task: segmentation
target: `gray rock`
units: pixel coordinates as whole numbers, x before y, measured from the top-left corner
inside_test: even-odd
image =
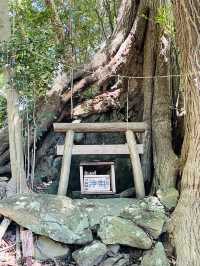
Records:
[[[84,212],[88,215],[90,226],[93,227],[101,223],[102,218],[106,216],[119,216],[119,215],[124,208],[135,201],[135,199],[121,198],[109,198],[107,199],[82,199],[74,200],[75,204],[80,208],[84,210]]]
[[[116,264],[119,260],[123,258],[123,255],[117,255],[119,256],[107,258],[106,260],[102,262],[99,266],[112,266],[116,265]]]
[[[24,227],[29,229],[35,233],[46,236],[54,240],[68,244],[87,244],[93,241],[91,228],[99,228],[98,234],[105,244],[120,244],[143,249],[147,249],[151,248],[152,240],[141,228],[142,227],[156,238],[162,231],[162,227],[165,220],[164,208],[160,203],[157,198],[153,197],[147,198],[143,200],[114,198],[110,199],[76,200],[72,201],[69,197],[31,193],[29,194],[22,194],[0,201],[0,213]],[[116,217],[121,213],[121,217]]]
[[[144,256],[141,263],[141,266],[168,266],[170,265],[168,260],[166,256],[164,248],[161,242],[158,242],[155,246],[153,250],[147,251]]]
[[[99,241],[95,241],[82,249],[73,252],[72,256],[78,266],[94,266],[99,265],[99,264],[104,258],[107,252],[107,248],[106,245],[105,245]]]
[[[120,197],[133,197],[135,194],[135,188],[131,187],[132,188],[129,188],[125,190],[120,193]]]
[[[59,172],[61,168],[62,159],[59,157],[58,157],[54,159],[53,164],[53,169],[56,169],[54,170],[54,174],[55,176],[58,172],[59,174]]]
[[[130,265],[129,262],[129,258],[124,258],[120,259],[116,264],[115,262],[114,266],[129,266]]]
[[[8,182],[9,180],[9,178],[5,176],[0,176],[0,182]]]
[[[98,231],[98,235],[102,240],[105,244],[119,244],[144,249],[150,249],[152,245],[152,241],[144,231],[132,222],[128,220],[119,217],[115,217],[109,216],[103,218],[100,224],[100,227]]]
[[[145,229],[145,231],[149,233],[154,239],[157,239],[163,231],[163,226],[166,220],[165,211],[163,206],[160,202],[157,197],[149,197],[142,200],[134,201],[133,203],[126,207],[124,209],[121,213],[120,216],[126,219],[129,219],[139,226]]]
[[[73,201],[69,198],[62,196],[58,196],[46,194],[26,193],[28,194],[19,194],[5,200],[0,201],[0,213],[6,217],[7,217],[24,227],[29,229],[35,233],[41,235],[47,236],[54,240],[68,244],[86,244],[92,242],[93,239],[91,230],[89,228],[89,224],[87,215],[74,205]]]
[[[108,256],[113,257],[111,256],[116,256],[118,253],[120,249],[120,245],[116,244],[117,245],[108,245],[107,249],[108,247],[108,254],[107,252]]]
[[[179,194],[177,190],[175,188],[171,187],[172,188],[169,188],[165,190],[160,189],[157,191],[157,195],[160,201],[166,208],[170,210],[171,209],[176,207],[178,200]]]
[[[99,265],[100,266],[111,266],[115,265],[115,263],[119,261],[120,258],[121,260],[122,256],[118,255],[120,256],[108,258]]]
[[[113,258],[112,256],[112,258],[108,258],[98,266],[126,266],[130,265],[129,260],[129,256],[126,254],[121,254]]]
[[[42,236],[39,236],[35,243],[34,255],[35,259],[40,260],[45,260],[54,258],[58,258],[69,257],[71,253],[70,254],[70,249],[65,245],[60,244],[62,243],[56,242],[46,237]]]
[[[60,174],[59,160],[61,163],[61,158],[56,158],[55,160],[56,154],[56,146],[60,139],[64,137],[62,133],[56,133],[52,131],[50,131],[45,137],[43,140],[42,145],[37,149],[36,158],[36,162],[35,177],[34,181],[38,184],[41,184],[43,181],[48,180],[55,180]],[[43,133],[45,132],[38,131],[37,134]]]
[[[2,199],[6,197],[7,185],[8,183],[4,181],[0,181],[0,199]]]

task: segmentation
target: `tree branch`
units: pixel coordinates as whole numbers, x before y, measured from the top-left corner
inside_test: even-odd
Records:
[[[106,92],[102,94],[97,96],[93,99],[88,100],[75,107],[73,111],[73,116],[78,118],[81,117],[86,117],[93,114],[106,112],[112,109],[117,109],[115,108],[119,107],[119,101],[120,91],[119,89],[113,92]]]
[[[54,0],[45,0],[45,3],[48,8],[50,8],[51,12],[52,12],[51,21],[54,31],[56,34],[57,39],[58,43],[64,43],[65,39],[65,33],[64,28],[59,16]]]

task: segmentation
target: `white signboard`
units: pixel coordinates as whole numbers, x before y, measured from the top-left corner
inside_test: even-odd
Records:
[[[110,191],[111,187],[110,180],[110,176],[108,175],[103,175],[105,176],[95,177],[84,177],[84,191],[91,192],[106,192]]]

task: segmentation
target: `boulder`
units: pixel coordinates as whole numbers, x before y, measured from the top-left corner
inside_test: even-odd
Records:
[[[100,224],[100,227],[98,231],[98,235],[105,244],[119,244],[144,249],[150,249],[152,245],[152,241],[146,233],[140,228],[132,222],[128,220],[118,217],[117,217],[108,216],[103,218]]]
[[[143,249],[147,249],[151,248],[152,240],[146,232],[148,232],[153,238],[157,238],[161,234],[165,220],[165,215],[164,208],[156,197],[150,197],[143,200],[119,198],[105,199],[93,199],[73,200],[64,196],[44,194],[28,193],[26,194],[19,194],[9,198],[0,201],[0,213],[14,221],[23,227],[27,228],[37,234],[46,236],[56,241],[68,244],[73,244],[82,245],[91,243],[93,241],[92,230],[97,230],[99,236],[105,244],[120,244]]]
[[[166,256],[164,248],[161,242],[157,242],[153,250],[147,251],[146,251],[144,256],[143,257],[141,264],[141,266],[170,266],[169,262]]]
[[[89,228],[89,223],[87,215],[76,206],[71,199],[63,196],[58,196],[46,194],[27,193],[25,194],[19,194],[5,200],[0,201],[0,213],[6,217],[7,217],[24,227],[29,229],[35,233],[41,235],[47,236],[52,239],[61,242],[68,244],[86,244],[92,242],[93,239],[91,230]]]
[[[160,188],[157,192],[157,195],[160,201],[167,209],[171,210],[171,209],[176,207],[178,200],[179,194],[177,190],[174,188],[172,187],[165,190],[161,189]]]
[[[34,252],[34,258],[41,261],[54,258],[65,258],[70,256],[70,249],[65,245],[60,244],[62,243],[56,242],[48,238],[43,236],[39,236],[36,241],[34,247],[35,245]]]
[[[130,205],[131,203],[135,201],[135,199],[121,198],[108,198],[106,199],[82,199],[74,200],[75,204],[80,208],[84,210],[84,211],[88,216],[89,222],[91,227],[96,227],[94,226],[99,225],[103,217],[108,216],[119,216],[119,215],[125,207]]]
[[[155,239],[157,239],[163,231],[163,226],[166,220],[165,211],[163,206],[160,202],[157,197],[149,197],[142,200],[140,200],[134,201],[121,212],[120,217],[127,219],[129,219],[140,227],[141,227],[147,232]]]
[[[91,245],[86,246],[82,249],[73,252],[72,256],[78,266],[94,266],[99,265],[99,263],[103,260],[106,255],[107,251],[107,246],[99,241],[95,241],[90,244]]]

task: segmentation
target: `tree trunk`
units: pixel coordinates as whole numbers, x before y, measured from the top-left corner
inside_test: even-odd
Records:
[[[145,133],[143,141],[144,143],[144,153],[142,159],[142,165],[144,180],[150,181],[152,174],[152,110],[153,96],[154,82],[153,78],[150,79],[146,78],[143,81],[144,102],[143,119],[148,125],[149,129]],[[144,50],[143,74],[145,78],[146,77],[155,76],[156,58],[157,39],[158,39],[156,26],[154,21],[155,11],[152,10],[149,15],[150,19],[148,25],[145,41]]]
[[[170,75],[171,41],[169,35],[164,34],[164,30],[161,26],[156,24],[155,17],[160,7],[164,7],[170,1],[154,1],[150,9],[148,26],[146,36],[146,42],[144,48],[143,76],[148,78],[144,78],[143,82],[144,98],[144,107],[143,118],[149,126],[144,138],[144,142],[145,146],[143,158],[143,172],[145,180],[150,180],[152,176],[152,159],[153,161],[154,175],[152,193],[159,189],[167,190],[165,189],[175,186],[178,169],[179,166],[177,157],[174,152],[172,146],[172,125],[171,121],[172,115],[172,93],[171,95],[172,87],[172,81],[166,76]],[[158,76],[165,76],[165,78],[161,77]]]
[[[10,154],[11,172],[12,176],[7,186],[7,191],[6,196],[8,197],[13,195],[17,193],[27,192],[28,188],[26,182],[26,176],[24,166],[23,142],[22,139],[22,121],[19,115],[18,104],[18,95],[15,89],[8,89],[6,99],[7,97],[7,109],[8,117],[9,139],[9,148]],[[5,218],[0,225],[0,243],[6,231],[11,222],[12,221]]]
[[[7,41],[10,37],[10,22],[8,14],[8,3],[9,5],[8,1],[4,0],[1,0],[0,3],[0,41]]]
[[[8,117],[9,139],[9,145],[11,166],[11,170],[12,176],[11,180],[15,183],[15,187],[16,191],[12,191],[9,193],[13,194],[18,193],[27,192],[28,190],[26,182],[26,176],[24,166],[23,142],[22,135],[22,120],[20,117],[18,107],[18,95],[15,89],[8,89],[7,92],[7,109]]]
[[[152,79],[136,79],[118,78],[118,75],[124,75],[140,77],[143,76],[153,76],[156,72],[164,75],[168,73],[168,69],[164,68],[159,72],[160,62],[157,58],[157,54],[159,26],[155,23],[154,19],[157,9],[160,5],[160,1],[155,1],[154,6],[151,1],[142,1],[122,0],[117,20],[117,24],[110,38],[97,53],[89,64],[84,66],[82,70],[74,71],[73,84],[73,90],[70,89],[71,81],[66,73],[57,76],[51,89],[47,94],[47,101],[42,100],[37,108],[37,121],[38,131],[43,135],[52,128],[52,123],[56,121],[69,121],[69,102],[72,95],[74,99],[75,112],[85,117],[99,110],[97,105],[90,105],[86,113],[81,111],[77,106],[81,107],[81,96],[76,96],[94,84],[98,86],[100,96],[103,90],[109,93],[114,89],[120,89],[120,106],[117,108],[123,113],[124,119],[131,121],[141,121],[144,110],[143,118],[151,126],[144,141],[146,146],[143,162],[143,169],[145,173],[145,180],[152,178],[152,138],[151,134],[152,114],[152,104],[155,104],[153,113],[160,114],[155,112],[156,108],[161,108],[165,114],[166,105],[162,105],[160,100],[158,105],[156,97],[162,98],[167,95],[163,92],[165,84],[162,85],[162,92],[159,91],[159,87],[155,88],[155,95],[154,90],[155,84]],[[168,180],[172,175],[174,179],[174,172],[170,168],[170,164],[169,155],[175,158],[171,144],[171,126],[168,110],[162,121],[158,116],[155,124],[158,130],[153,132],[160,133],[159,135],[154,134],[154,147],[159,147],[162,135],[159,128],[163,125],[165,125],[164,131],[168,137],[167,141],[163,141],[163,149],[169,152],[165,154],[154,149],[154,155],[156,155],[156,161],[155,168],[158,173],[157,169],[161,169],[164,161],[166,161],[166,172],[162,175],[157,174],[158,179],[158,184],[168,184]],[[0,172],[6,165],[8,168],[8,158],[2,164],[0,159]],[[34,138],[30,137],[30,145]],[[114,106],[112,100],[109,106]],[[105,113],[110,108],[104,108]],[[144,109],[143,106],[143,92],[144,94]],[[68,117],[64,116],[68,111]],[[84,102],[83,106],[88,103],[90,102]],[[99,96],[95,95],[95,100]],[[168,96],[167,100],[171,101]],[[97,99],[101,100],[101,96]],[[77,114],[76,118],[80,117]]]
[[[160,42],[158,46],[158,51],[156,66],[156,71],[155,73],[156,77],[154,81],[154,91],[153,100],[152,121],[153,143],[153,155],[155,172],[154,175],[154,184],[155,188],[159,188],[164,190],[170,187],[175,187],[177,174],[178,174],[178,159],[173,150],[172,145],[172,129],[171,122],[172,114],[171,83],[171,78],[167,76],[170,75],[170,44],[170,37],[165,35],[164,33],[160,33]],[[166,76],[165,78],[158,76]]]
[[[177,266],[198,266],[200,262],[200,245],[199,241],[200,215],[200,180],[199,176],[200,170],[200,115],[200,53],[200,43],[199,39],[200,33],[200,2],[197,0],[193,1],[189,0],[178,0],[174,2],[174,9],[176,21],[177,43],[180,50],[180,65],[182,77],[181,83],[184,88],[185,108],[186,113],[185,118],[185,137],[182,152],[182,156],[183,172],[181,184],[181,192],[180,199],[173,215],[173,217],[170,230],[172,230],[177,256]]]

